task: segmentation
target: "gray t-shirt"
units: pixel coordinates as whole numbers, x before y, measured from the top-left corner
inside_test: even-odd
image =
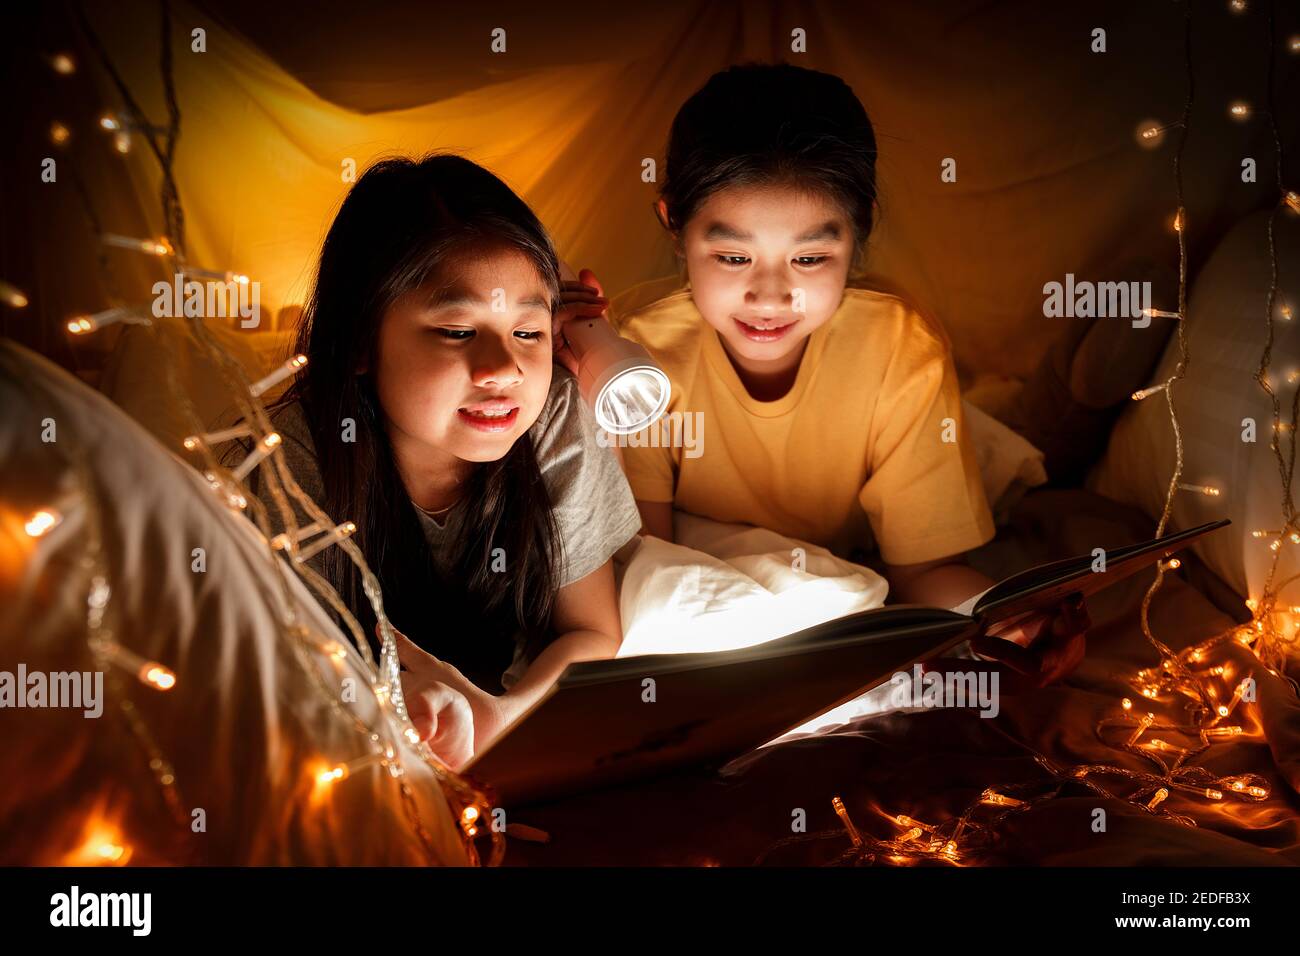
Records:
[[[560,539],[560,583],[565,587],[598,569],[640,529],[641,520],[630,489],[612,449],[597,444],[599,425],[581,396],[575,377],[557,364],[544,408],[529,431],[545,486],[549,494]],[[310,432],[300,404],[293,403],[276,411],[272,420],[282,439],[281,451],[302,490],[323,506],[324,490]],[[451,544],[467,516],[465,502],[459,502],[436,520],[413,505],[414,516],[421,524],[439,570],[450,573]],[[515,635],[515,659],[502,677],[503,687],[512,687],[530,663],[522,635]],[[249,489],[260,496],[255,472],[249,479]],[[271,501],[265,500],[273,525],[277,524]],[[336,515],[335,520],[347,520],[347,515]]]

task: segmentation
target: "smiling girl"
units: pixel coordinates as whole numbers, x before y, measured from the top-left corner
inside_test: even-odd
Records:
[[[369,168],[349,192],[324,241],[316,281],[295,346],[310,362],[272,414],[285,455],[302,488],[332,516],[356,523],[355,541],[382,584],[386,609],[400,635],[404,688],[416,727],[458,765],[539,698],[570,661],[613,656],[622,641],[610,557],[640,527],[637,509],[614,455],[596,443],[596,424],[570,373],[554,365],[553,327],[560,298],[559,266],[551,242],[531,210],[496,177],[464,158],[437,154],[422,161],[388,160]],[[312,561],[369,633],[376,623],[357,569],[334,547]]]
[[[963,553],[990,540],[995,530],[963,419],[956,372],[945,335],[903,299],[849,280],[875,222],[877,141],[866,111],[851,89],[837,77],[787,65],[747,65],[717,73],[681,107],[672,125],[657,215],[673,239],[687,278],[640,287],[614,301],[612,316],[618,331],[644,344],[666,369],[674,387],[669,411],[702,416],[704,453],[691,456],[657,442],[630,442],[623,460],[647,533],[672,541],[674,508],[722,521],[753,524],[848,555],[877,546],[894,600],[953,608],[994,583],[966,563]],[[1070,605],[1000,633],[1026,645],[1043,633],[1032,654],[1008,641],[976,638],[975,651],[999,658],[1033,682],[1042,684],[1071,670],[1083,654],[1084,608]]]

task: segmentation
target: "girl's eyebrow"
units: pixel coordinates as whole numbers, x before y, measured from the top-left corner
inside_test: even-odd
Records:
[[[427,300],[426,307],[430,309],[439,309],[472,308],[487,304],[487,300],[466,289],[458,288],[442,288],[433,292]],[[520,300],[517,306],[521,308],[537,308],[550,311],[551,301],[537,292]]]
[[[842,233],[837,222],[829,221],[804,234],[797,237],[795,241],[799,243],[838,239]]]
[[[725,240],[738,241],[750,241],[753,237],[748,233],[741,232],[733,227],[721,222],[714,222],[707,229],[704,236],[705,241]]]
[[[742,232],[727,224],[719,222],[710,224],[704,235],[705,241],[727,240],[734,241],[751,241],[754,237],[748,233]],[[834,221],[827,221],[819,226],[795,238],[795,242],[800,243],[838,239],[841,235],[840,225]]]

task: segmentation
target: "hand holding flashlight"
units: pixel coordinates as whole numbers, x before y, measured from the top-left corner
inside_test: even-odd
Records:
[[[671,394],[671,386],[667,375],[641,345],[619,336],[605,315],[608,303],[593,272],[584,268],[576,280],[571,269],[561,262],[561,305],[553,324],[554,357],[575,375],[583,398],[592,410],[600,427],[613,434],[626,435],[648,427],[665,413]]]
[[[576,276],[568,265],[561,262],[560,306],[552,322],[554,359],[576,376],[579,372],[579,364],[572,347],[565,336],[565,325],[575,319],[608,318],[605,314],[608,304],[601,285],[592,270],[584,269]]]

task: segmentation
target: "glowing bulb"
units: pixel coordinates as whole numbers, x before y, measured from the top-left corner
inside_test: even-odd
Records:
[[[981,802],[992,805],[1011,807],[1026,806],[1025,802],[997,792],[990,788],[984,791],[981,798]]]
[[[329,785],[338,780],[344,779],[348,772],[346,766],[342,765],[338,765],[317,775],[317,783],[320,785]]]
[[[1140,401],[1164,389],[1167,385],[1162,384],[1153,386],[1132,393],[1131,397],[1133,400]]]
[[[1251,111],[1249,105],[1242,101],[1238,101],[1231,104],[1229,108],[1229,114],[1235,119],[1243,121],[1249,117]]]
[[[51,124],[50,131],[50,137],[52,142],[56,145],[63,145],[71,138],[70,129],[60,122],[56,121]]]
[[[1122,708],[1126,711],[1131,710],[1132,706],[1132,700],[1126,697],[1121,700]]]
[[[1140,718],[1138,725],[1128,739],[1125,745],[1130,746],[1134,746],[1148,728],[1153,724],[1155,719],[1153,713],[1149,712]]]
[[[467,806],[462,813],[462,823],[466,825],[472,825],[479,817],[479,811],[477,807],[473,806]]]
[[[1300,213],[1300,192],[1292,190],[1286,192],[1284,196],[1284,201],[1289,208],[1296,213]],[[1285,313],[1290,311],[1284,308]]]
[[[1247,8],[1247,4],[1246,0],[1230,0],[1228,6],[1230,11],[1235,14],[1240,14],[1245,12]]]
[[[1237,725],[1232,726],[1211,728],[1203,730],[1207,737],[1229,737],[1238,736],[1244,733],[1243,728]]]
[[[250,394],[254,397],[258,397],[277,384],[298,372],[308,361],[307,356],[299,354],[289,359],[272,372],[250,386]]]
[[[130,134],[125,131],[117,131],[114,135],[114,147],[118,153],[124,155],[130,152],[131,146]]]
[[[27,296],[18,288],[7,282],[0,280],[0,301],[13,308],[25,308],[29,303]]]
[[[849,815],[845,806],[840,796],[836,795],[832,800],[833,808],[846,830],[854,847],[861,846],[864,841]]]
[[[43,536],[59,524],[62,520],[62,515],[55,509],[43,509],[35,512],[27,521],[24,526],[27,534],[31,537],[35,538]]]
[[[52,56],[50,60],[50,65],[55,72],[61,75],[72,75],[75,71],[75,62],[70,54],[63,51]]]
[[[138,674],[141,681],[161,691],[166,691],[175,686],[176,680],[175,674],[167,668],[155,662],[148,662]]]

